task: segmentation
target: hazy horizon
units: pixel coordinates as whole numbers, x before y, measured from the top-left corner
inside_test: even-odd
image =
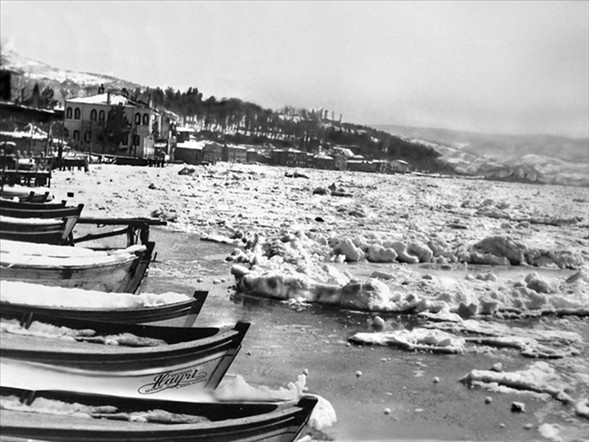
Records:
[[[2,42],[20,54],[62,69],[111,75],[146,86],[181,89],[197,86],[204,96],[235,97],[274,109],[286,106],[329,109],[345,121],[367,125],[395,125],[485,133],[535,135],[559,135],[577,138],[589,138],[589,3],[572,1],[552,2],[244,2],[102,2],[4,1],[0,3]]]

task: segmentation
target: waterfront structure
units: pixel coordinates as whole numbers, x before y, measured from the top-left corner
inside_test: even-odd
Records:
[[[289,148],[287,149],[276,149],[271,152],[272,163],[276,165],[292,167],[306,167],[308,164],[307,157],[306,153],[296,149]]]
[[[392,160],[391,162],[390,160],[389,168],[391,172],[404,173],[409,172],[412,170],[412,166],[407,162],[403,160]]]
[[[226,162],[232,162],[247,163],[247,150],[245,147],[241,146],[224,145],[222,152],[222,160]]]
[[[223,147],[221,144],[214,142],[207,142],[203,149],[203,162],[213,164],[223,160]]]
[[[150,99],[147,103],[129,98],[125,90],[120,93],[104,92],[92,96],[75,98],[66,100],[64,118],[64,136],[69,139],[71,145],[79,150],[97,154],[106,154],[146,159],[153,159],[162,154],[170,155],[172,146],[171,139],[174,126],[173,116],[168,112],[159,110],[152,106]],[[164,142],[166,146],[165,152],[157,152],[156,147],[156,142]]]
[[[176,144],[175,152],[173,157],[175,161],[183,162],[187,164],[197,165],[203,163],[203,153],[205,142],[201,141],[190,140],[186,140]]]

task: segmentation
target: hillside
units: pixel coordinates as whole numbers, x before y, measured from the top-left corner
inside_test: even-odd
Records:
[[[125,88],[135,94],[150,95],[156,105],[173,111],[183,117],[188,117],[200,127],[200,136],[223,142],[278,147],[292,147],[315,153],[321,147],[344,146],[369,159],[405,159],[418,170],[449,174],[457,173],[502,180],[579,185],[589,185],[589,154],[588,139],[579,140],[553,136],[514,136],[483,134],[449,130],[388,125],[364,126],[330,120],[320,113],[286,106],[283,110],[275,111],[235,98],[217,100],[213,95],[204,100],[197,88],[189,88],[185,93],[171,88],[164,89],[148,87],[107,75],[59,69],[48,64],[21,55],[12,50],[2,51],[2,67],[17,73],[13,86],[13,96],[18,96],[23,88],[30,91],[37,83],[41,89],[50,89],[50,96],[59,103],[68,98],[95,94],[98,86],[102,84],[105,88],[118,90]]]
[[[14,76],[13,90],[19,91],[23,88],[31,91],[36,82],[43,88],[50,88],[54,90],[56,99],[60,101],[75,96],[84,96],[94,94],[98,86],[102,84],[107,88],[120,89],[125,88],[132,90],[141,86],[135,83],[107,75],[59,69],[43,62],[31,59],[12,50],[1,49],[2,68],[10,70],[20,75]]]
[[[486,134],[435,128],[424,128],[390,125],[375,125],[375,127],[408,140],[414,140],[430,146],[442,155],[443,160],[450,164],[460,173],[482,176],[492,179],[538,183],[589,186],[589,140],[549,135],[514,135]]]
[[[69,97],[96,94],[98,84],[103,84],[106,89],[127,89],[133,98],[145,99],[148,94],[156,107],[165,108],[189,120],[199,132],[199,137],[230,143],[256,145],[271,148],[290,147],[317,154],[321,148],[327,154],[333,146],[344,146],[367,159],[401,159],[410,162],[417,170],[434,172],[453,173],[452,165],[438,160],[440,154],[427,145],[406,140],[372,128],[328,119],[326,115],[317,111],[289,107],[279,110],[264,109],[259,105],[234,98],[217,100],[213,95],[205,99],[195,86],[183,92],[169,87],[165,89],[141,86],[131,82],[104,75],[67,71],[21,56],[12,50],[2,54],[3,67],[21,74],[14,76],[18,83],[14,96],[18,96],[22,87],[30,91],[37,82],[42,93],[61,103]]]
[[[510,135],[477,133],[437,128],[423,128],[392,125],[375,125],[374,127],[402,137],[409,138],[435,141],[477,155],[508,160],[519,158],[529,154],[540,155],[557,158],[567,161],[576,161],[589,162],[589,139],[579,139],[550,135]]]

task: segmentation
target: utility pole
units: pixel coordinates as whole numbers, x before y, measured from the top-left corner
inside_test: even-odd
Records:
[[[93,130],[93,121],[91,118],[90,123],[90,139],[89,152],[89,156],[88,160],[90,161],[90,158],[92,154],[93,146],[94,135]]]
[[[45,147],[45,157],[47,157],[48,156],[49,146],[52,141],[52,129],[53,121],[51,118],[49,121],[49,126],[48,130],[47,141]]]

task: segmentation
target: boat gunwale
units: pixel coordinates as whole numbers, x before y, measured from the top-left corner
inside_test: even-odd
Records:
[[[133,255],[129,256],[118,255],[121,259],[108,262],[95,262],[71,264],[58,264],[26,263],[14,263],[4,264],[7,262],[0,259],[0,268],[4,268],[4,265],[10,266],[10,268],[18,269],[51,270],[59,271],[64,270],[79,271],[90,269],[122,266],[133,262],[142,258],[145,251],[135,251]],[[80,259],[80,257],[66,258],[53,258],[56,259]],[[117,255],[109,255],[113,257]],[[107,257],[99,257],[103,259]]]
[[[89,317],[93,320],[101,321],[103,316],[107,321],[118,322],[140,323],[146,321],[156,321],[176,318],[186,315],[199,313],[208,295],[207,291],[196,290],[193,295],[185,300],[172,303],[151,306],[110,308],[108,307],[78,308],[63,306],[44,306],[36,304],[29,304],[0,301],[0,310],[13,313],[40,315],[61,318],[82,318]]]
[[[2,395],[15,395],[28,404],[38,397],[56,400],[64,400],[63,395],[68,403],[83,403],[87,405],[110,405],[123,408],[123,412],[160,409],[174,413],[201,415],[209,419],[212,414],[218,415],[223,407],[227,416],[227,407],[232,408],[229,412],[232,418],[195,423],[149,423],[119,422],[110,420],[79,418],[85,421],[73,422],[67,421],[67,441],[83,435],[92,436],[98,440],[107,440],[116,434],[131,437],[135,440],[167,440],[160,437],[220,437],[230,433],[235,435],[241,432],[247,432],[283,434],[288,431],[296,437],[308,421],[318,401],[316,397],[304,395],[296,399],[287,400],[239,402],[231,401],[221,401],[209,403],[171,401],[159,399],[141,399],[120,397],[105,395],[42,390],[34,391],[2,387]],[[60,432],[59,422],[51,423],[30,428],[30,432]],[[5,430],[14,428],[21,433],[25,432],[20,421],[18,426],[1,425]],[[33,414],[25,411],[8,410],[4,412],[20,413]],[[208,408],[208,416],[200,410],[204,407]],[[195,431],[202,432],[207,434],[194,434]]]
[[[30,218],[45,219],[60,219],[74,217],[79,218],[84,207],[84,204],[80,204],[76,206],[50,207],[43,208],[35,207],[10,207],[6,205],[0,200],[0,216],[16,219],[24,221]],[[19,203],[23,205],[27,203]]]
[[[73,361],[89,363],[95,361],[99,364],[103,362],[124,362],[126,357],[131,357],[135,363],[139,356],[151,357],[180,357],[189,354],[217,351],[225,347],[234,348],[240,345],[249,327],[249,323],[239,322],[232,328],[228,327],[216,328],[191,328],[150,326],[136,325],[140,327],[147,327],[151,329],[171,329],[186,330],[186,334],[191,335],[180,341],[159,346],[147,347],[133,347],[111,346],[104,344],[77,342],[71,342],[72,348],[68,348],[64,345],[47,351],[46,346],[40,345],[36,348],[32,347],[27,349],[22,348],[22,340],[39,343],[39,337],[2,332],[0,355],[4,358],[41,363],[53,355],[59,365],[64,365],[67,357]],[[12,348],[6,348],[11,336],[13,342],[17,340],[17,345]],[[128,332],[141,337],[157,338],[157,333],[151,333],[147,336],[142,336],[137,333]],[[60,343],[60,338],[45,338],[54,342]],[[110,323],[108,325],[120,325],[127,328],[128,324]],[[91,322],[85,329],[93,329]],[[199,338],[197,333],[201,333],[206,336]],[[70,344],[70,340],[61,342]]]

